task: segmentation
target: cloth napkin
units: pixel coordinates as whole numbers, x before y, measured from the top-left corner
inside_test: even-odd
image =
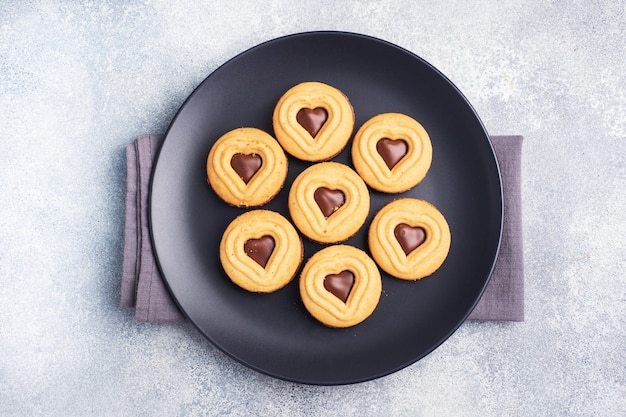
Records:
[[[139,136],[127,146],[127,183],[121,299],[121,305],[135,309],[135,320],[140,322],[177,323],[185,322],[185,318],[172,299],[160,274],[152,248],[150,236],[148,213],[148,194],[153,164],[164,137],[158,134],[148,134]],[[501,171],[504,203],[503,232],[499,254],[486,290],[468,320],[487,321],[524,321],[524,282],[521,197],[521,150],[523,136],[490,136]]]
[[[135,141],[127,145],[127,183],[123,262],[121,294],[121,304],[126,307],[135,307],[135,320],[140,322],[179,323],[185,321],[185,317],[178,308],[169,294],[156,263],[151,241],[148,216],[150,179],[153,165],[164,137],[163,135],[139,135]]]
[[[469,320],[494,321],[524,321],[524,273],[521,196],[521,151],[523,136],[515,135],[513,136],[491,136],[491,141],[500,167],[503,192],[504,215],[501,242],[499,252],[488,284],[481,298],[468,318]]]

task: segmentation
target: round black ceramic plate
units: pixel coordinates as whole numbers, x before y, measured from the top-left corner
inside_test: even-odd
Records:
[[[249,367],[278,378],[312,384],[343,384],[369,380],[394,372],[422,358],[446,340],[465,320],[485,288],[499,247],[503,209],[498,166],[486,131],[468,102],[446,77],[417,56],[390,43],[362,35],[337,32],[315,32],[292,35],[266,42],[231,59],[205,79],[182,106],[170,126],[156,164],[151,190],[151,222],[153,243],[161,271],[174,298],[186,315],[213,344]],[[215,140],[229,130],[243,126],[257,127],[273,134],[271,119],[275,103],[286,90],[302,81],[321,81],[344,91],[354,107],[357,128],[370,117],[383,112],[400,112],[412,116],[428,130],[433,146],[433,163],[423,182],[404,194],[388,195],[371,191],[371,212],[365,226],[347,243],[367,250],[366,230],[375,212],[391,199],[406,196],[424,199],[435,205],[449,221],[452,243],[447,260],[435,274],[417,282],[402,281],[383,274],[383,292],[378,307],[366,321],[349,329],[333,329],[323,326],[308,314],[299,297],[297,277],[286,287],[272,294],[251,294],[234,285],[223,272],[218,255],[220,238],[228,223],[245,210],[227,206],[207,184],[205,168],[207,154]],[[290,158],[287,185],[267,207],[288,216],[286,200],[291,180],[309,164]],[[305,260],[321,247],[305,240]],[[335,160],[350,165],[350,144]]]

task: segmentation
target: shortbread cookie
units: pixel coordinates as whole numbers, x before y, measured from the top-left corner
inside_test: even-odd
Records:
[[[303,258],[303,245],[298,233],[288,220],[278,213],[267,210],[252,210],[237,217],[229,224],[223,234],[220,246],[220,260],[224,270],[231,280],[240,287],[252,292],[268,293],[278,290],[290,282],[295,275]]]
[[[346,145],[354,129],[354,111],[347,97],[339,90],[326,84],[318,82],[303,82],[289,89],[279,100],[274,110],[273,117],[273,124],[276,138],[288,153],[300,159],[310,161],[321,161],[330,159],[339,153]]]
[[[287,157],[278,142],[269,134],[259,129],[253,128],[238,128],[228,132],[218,139],[212,147],[207,159],[207,174],[209,183],[215,192],[227,203],[239,207],[254,207],[262,205],[270,201],[283,187],[287,173]]]
[[[347,166],[336,162],[323,162],[311,166],[299,174],[294,181],[289,192],[288,201],[289,212],[294,223],[302,233],[314,241],[322,243],[334,243],[344,241],[356,233],[363,224],[369,212],[370,202],[369,193],[367,187],[359,175]]]
[[[375,116],[364,123],[356,133],[352,146],[352,158],[355,169],[368,185],[376,190],[388,193],[398,193],[408,190],[422,181],[430,167],[432,158],[432,148],[429,135],[419,122],[406,115],[397,113],[386,113]]]
[[[451,240],[450,230],[447,222],[443,215],[432,205],[426,201],[409,198],[403,198],[391,202],[384,206],[375,216],[369,229],[368,240],[371,255],[381,268],[392,276],[407,280],[416,280],[430,275],[440,267],[446,258],[450,248]]]
[[[374,261],[363,251],[354,247],[346,245],[334,245],[325,248],[316,253],[308,260],[303,269],[300,278],[299,285],[301,297],[306,308],[310,314],[326,326],[340,328],[354,326],[369,317],[375,309],[379,301],[382,289],[382,283],[380,273]]]

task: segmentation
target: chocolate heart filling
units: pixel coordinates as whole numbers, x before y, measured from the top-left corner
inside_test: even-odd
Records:
[[[408,225],[404,223],[401,223],[396,226],[394,230],[394,234],[397,240],[404,251],[405,255],[409,255],[410,253],[422,244],[423,244],[426,239],[426,233],[424,229],[420,227],[413,227]]]
[[[275,242],[273,238],[269,235],[265,235],[257,239],[251,239],[247,240],[244,244],[244,250],[247,256],[248,256],[261,266],[265,268],[270,257],[275,247]]]
[[[408,151],[408,147],[407,142],[401,139],[394,140],[387,138],[381,138],[377,143],[376,148],[379,153],[390,170],[406,155]]]
[[[332,190],[328,188],[324,187],[320,187],[315,190],[314,195],[314,199],[325,217],[326,219],[330,216],[342,206],[345,204],[345,196],[343,192],[339,190]]]
[[[262,160],[260,156],[256,154],[247,154],[237,153],[232,156],[231,161],[231,166],[243,181],[247,184],[260,168],[262,164]]]
[[[326,121],[328,117],[327,111],[323,107],[318,107],[313,109],[307,108],[303,108],[299,110],[296,116],[296,119],[299,124],[306,129],[314,139]]]
[[[338,298],[343,302],[346,303],[347,300],[354,284],[355,278],[353,273],[347,270],[345,270],[337,274],[330,274],[325,277],[324,282],[324,288],[329,292]]]

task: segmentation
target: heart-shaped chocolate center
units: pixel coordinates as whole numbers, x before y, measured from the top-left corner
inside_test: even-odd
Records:
[[[405,255],[409,255],[411,252],[422,244],[423,244],[426,239],[426,233],[424,229],[420,227],[413,227],[408,225],[404,223],[401,223],[396,226],[394,230],[394,234],[397,240],[404,251]]]
[[[257,239],[251,239],[247,240],[244,244],[244,250],[247,256],[248,256],[261,266],[265,268],[270,257],[275,247],[275,242],[273,238],[269,235],[265,235]]]
[[[345,270],[337,274],[330,274],[325,277],[324,282],[324,288],[329,292],[338,298],[343,302],[346,303],[347,300],[354,284],[355,278],[353,273],[347,270]]]
[[[377,143],[376,148],[379,153],[390,170],[406,155],[408,151],[408,147],[407,142],[401,139],[394,140],[387,138],[381,138]]]
[[[327,111],[323,107],[318,107],[313,109],[307,108],[303,108],[299,110],[296,116],[296,119],[299,124],[306,129],[314,139],[326,121],[328,117]]]
[[[260,156],[256,154],[247,154],[237,153],[232,156],[231,161],[231,166],[243,181],[247,184],[260,168],[262,164],[262,160]]]
[[[328,188],[324,187],[320,187],[315,190],[314,195],[314,199],[325,217],[326,219],[330,216],[342,206],[345,204],[345,196],[343,192],[339,190],[332,190]]]

